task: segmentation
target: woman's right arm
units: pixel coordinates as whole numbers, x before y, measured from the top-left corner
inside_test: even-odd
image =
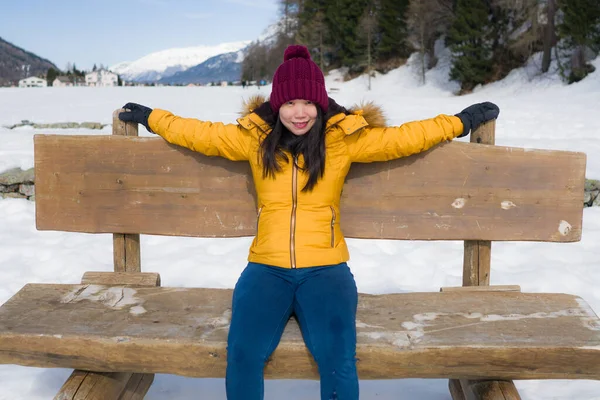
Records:
[[[188,148],[209,156],[220,156],[232,160],[248,160],[251,142],[251,132],[237,124],[230,124],[216,123],[189,118],[182,118],[162,109],[154,109],[148,119],[148,124],[151,131],[161,136],[170,143]]]

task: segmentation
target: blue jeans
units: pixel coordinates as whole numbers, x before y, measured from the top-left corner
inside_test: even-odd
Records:
[[[228,339],[227,357],[226,390],[228,400],[262,400],[264,396],[264,379],[263,370],[266,362],[278,344],[287,322],[292,314],[296,315],[306,344],[319,368],[322,400],[357,400],[359,391],[356,367],[356,328],[357,290],[353,275],[345,262],[337,265],[295,269],[280,268],[262,264],[249,263],[239,278],[233,293],[232,315]]]

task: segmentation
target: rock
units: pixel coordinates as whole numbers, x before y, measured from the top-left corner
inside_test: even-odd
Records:
[[[584,204],[588,207],[593,200],[592,197],[592,193],[588,191],[585,191],[584,194]]]
[[[600,191],[600,180],[585,179],[585,185],[584,187],[586,192],[599,191]]]
[[[97,129],[99,130],[103,128],[104,126],[103,124],[96,122],[84,122],[80,124],[81,129],[82,128],[91,129]]]
[[[81,123],[72,122],[50,123],[46,124],[42,123],[34,123],[25,120],[20,123],[13,125],[4,127],[9,129],[13,129],[24,126],[31,126],[37,129],[75,129],[79,128],[90,129],[102,129],[105,125],[98,122],[85,122]]]
[[[79,128],[79,124],[74,122],[64,122],[62,123],[40,124],[33,124],[33,127],[37,129],[74,129]]]
[[[4,185],[0,184],[0,193],[7,193],[14,192],[18,190],[18,186],[17,184],[11,185]]]
[[[18,192],[28,197],[33,196],[35,193],[35,186],[32,184],[20,184],[19,187]]]
[[[0,198],[4,198],[3,199],[7,198],[11,198],[26,199],[27,197],[18,193],[0,193]]]
[[[24,171],[19,168],[14,168],[0,174],[0,185],[4,185],[6,186],[23,183],[34,183],[34,168]]]

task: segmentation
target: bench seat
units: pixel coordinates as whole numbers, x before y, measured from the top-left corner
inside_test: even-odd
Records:
[[[360,294],[357,320],[358,342],[357,354],[360,379],[431,378],[506,379],[600,379],[600,321],[588,304],[579,297],[570,295],[509,292],[450,292],[408,293],[377,295]],[[224,377],[226,364],[226,338],[230,320],[231,290],[223,289],[50,284],[27,284],[0,308],[0,363],[42,367],[58,367],[107,372],[167,373],[193,377]],[[304,344],[297,323],[292,319],[288,324],[281,342],[265,369],[266,378],[297,379],[318,379],[317,369]]]

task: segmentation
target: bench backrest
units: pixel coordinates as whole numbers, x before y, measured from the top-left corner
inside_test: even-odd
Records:
[[[355,238],[430,240],[513,240],[566,242],[577,241],[581,236],[586,154],[562,151],[531,150],[469,143],[452,142],[440,145],[425,153],[389,162],[353,165],[344,187],[341,205],[341,224],[345,236]],[[163,139],[142,137],[35,135],[36,218],[38,229],[99,233],[132,233],[210,237],[234,237],[254,235],[256,230],[256,210],[254,189],[248,163],[209,157],[166,143]]]

